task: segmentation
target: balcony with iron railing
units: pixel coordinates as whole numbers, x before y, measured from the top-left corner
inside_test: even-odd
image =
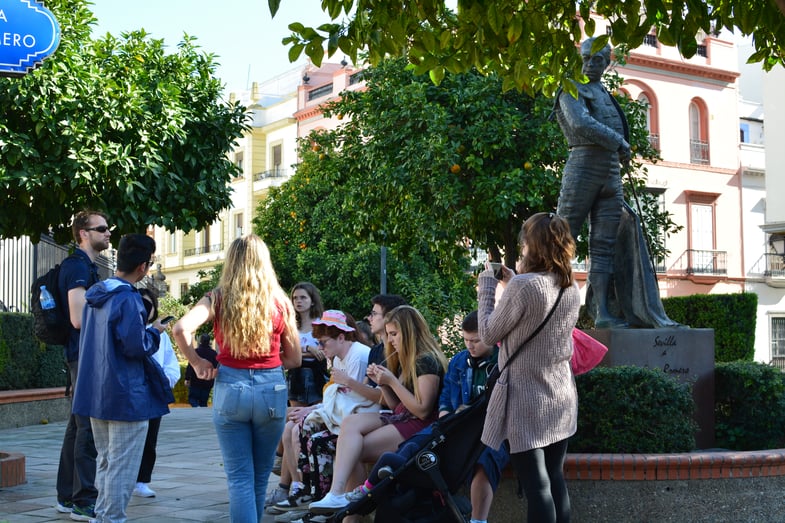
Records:
[[[286,178],[288,175],[288,169],[281,167],[275,167],[275,168],[265,171],[257,173],[253,175],[253,181],[256,182],[261,181],[267,179]]]
[[[771,287],[781,288],[785,286],[785,255],[774,253],[768,253],[763,255],[765,260],[765,268],[764,275],[766,283]]]
[[[650,144],[655,150],[659,151],[660,149],[660,139],[659,134],[654,133],[650,133],[649,136],[649,140]]]
[[[578,261],[578,258],[573,259],[571,263],[572,270],[575,272],[582,272],[587,273],[590,269],[590,261],[588,257]],[[664,262],[665,261],[655,261],[651,264],[656,273],[660,274],[660,273],[664,274],[668,270]]]
[[[766,261],[766,269],[764,275],[770,277],[785,279],[785,255],[774,253],[768,253],[763,255]]]
[[[350,76],[349,81],[349,86],[354,85],[364,81],[365,71],[363,70],[355,73]]]
[[[709,146],[708,142],[697,140],[690,140],[690,162],[694,164],[708,165],[710,161],[709,156]]]
[[[333,94],[333,82],[325,85],[318,87],[308,91],[308,99],[309,101],[326,96]]]
[[[202,246],[184,250],[184,257],[193,256],[210,253],[217,252],[221,252],[224,248],[222,243]]]
[[[785,255],[776,253],[763,253],[757,260],[748,271],[748,277],[752,280],[762,281],[771,287],[781,288],[785,287]]]
[[[688,275],[707,276],[727,276],[727,251],[688,249],[686,253],[687,255],[687,264],[686,271]]]

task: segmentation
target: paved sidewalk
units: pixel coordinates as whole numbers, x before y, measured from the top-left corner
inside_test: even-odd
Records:
[[[131,522],[157,523],[228,522],[228,497],[222,461],[212,422],[212,408],[175,408],[162,419],[157,448],[157,459],[151,485],[158,495],[153,498],[132,497],[127,513]],[[15,487],[0,488],[0,523],[62,522],[70,520],[67,514],[60,514],[53,508],[56,501],[55,483],[61,443],[65,430],[65,421],[50,424],[0,430],[0,451],[23,453],[26,458],[26,483]],[[273,523],[273,516],[265,516],[263,523]],[[271,476],[271,486],[277,480],[277,476]]]

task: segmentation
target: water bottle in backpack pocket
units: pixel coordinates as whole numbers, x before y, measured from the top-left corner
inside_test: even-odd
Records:
[[[66,317],[64,307],[58,301],[58,280],[61,266],[59,264],[45,274],[36,279],[31,288],[31,299],[30,306],[33,317],[34,334],[40,341],[52,345],[63,345],[67,342],[70,328],[70,319]]]

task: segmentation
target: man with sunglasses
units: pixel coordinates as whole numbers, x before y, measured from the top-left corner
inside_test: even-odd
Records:
[[[86,291],[99,280],[98,269],[94,262],[100,253],[109,247],[111,234],[106,215],[97,211],[79,211],[73,218],[72,233],[77,246],[73,254],[62,262],[58,282],[59,303],[65,304],[65,317],[70,318],[71,327],[65,349],[65,355],[71,384],[76,384],[78,371],[79,338]],[[96,452],[89,418],[71,413],[63,440],[57,477],[57,503],[55,507],[58,512],[70,514],[71,519],[78,521],[88,521],[95,516],[93,511],[97,493],[94,483],[96,470]]]

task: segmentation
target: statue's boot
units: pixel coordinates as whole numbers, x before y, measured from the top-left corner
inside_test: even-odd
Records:
[[[610,273],[590,273],[589,277],[589,281],[592,287],[596,306],[595,311],[595,328],[599,329],[616,328],[626,328],[629,326],[626,321],[611,314],[608,309],[608,297],[612,276]]]

